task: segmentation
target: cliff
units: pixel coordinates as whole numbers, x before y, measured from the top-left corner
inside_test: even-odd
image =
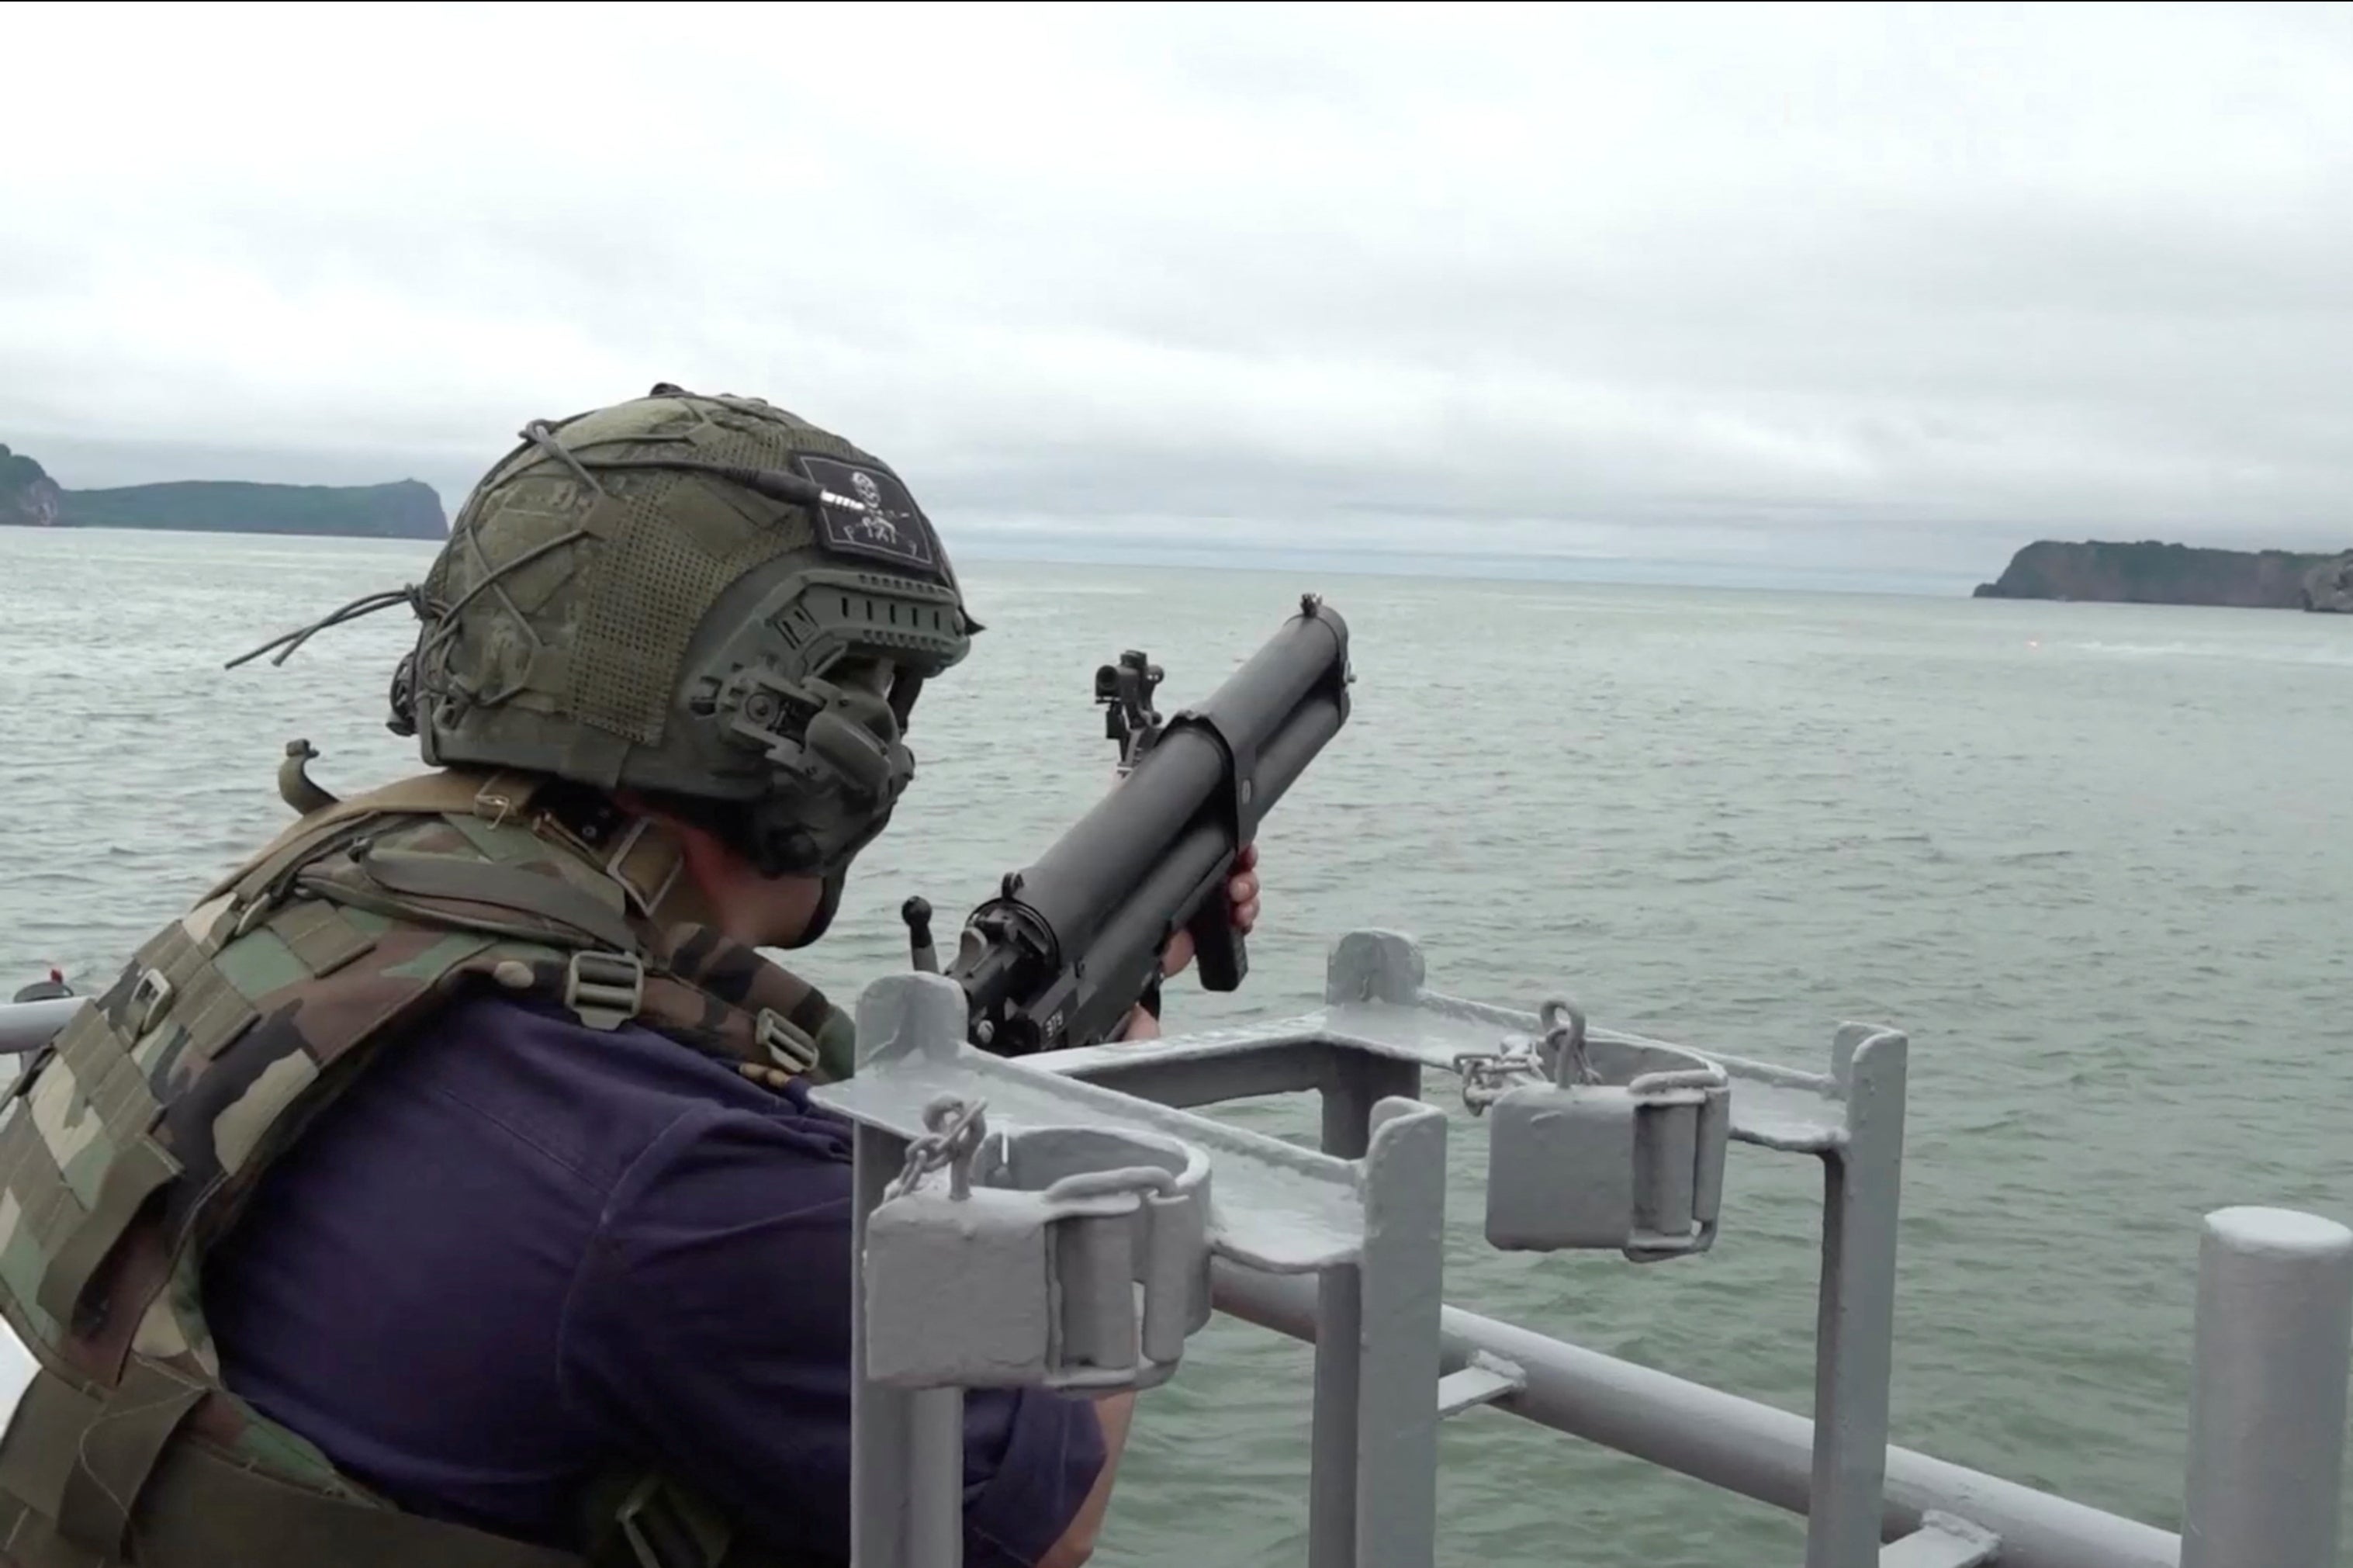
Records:
[[[184,482],[106,490],[65,492],[60,521],[64,525],[189,531],[444,539],[448,523],[436,492],[417,481],[354,487],[301,486],[231,482]]]
[[[2152,541],[2127,543],[2039,541],[2020,550],[1996,582],[1978,585],[1974,597],[2265,608],[2353,610],[2353,554],[2310,555],[2274,550],[2246,552],[2194,547]]]
[[[63,493],[33,458],[14,454],[9,447],[0,443],[0,524],[49,526],[58,524]]]
[[[181,482],[90,491],[62,491],[34,461],[0,445],[0,524],[438,539],[447,537],[448,524],[438,496],[429,486],[413,480],[363,487],[305,486],[234,482]]]
[[[2305,609],[2314,611],[2353,614],[2353,551],[2329,560],[2306,576],[2305,585]]]

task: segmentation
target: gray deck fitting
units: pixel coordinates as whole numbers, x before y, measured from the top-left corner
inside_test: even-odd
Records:
[[[1441,1377],[1439,1386],[1439,1414],[1441,1421],[1524,1390],[1527,1385],[1526,1371],[1513,1363],[1482,1352],[1475,1352],[1467,1365]]]
[[[1878,1554],[1879,1568],[1974,1568],[1997,1561],[2000,1545],[2000,1537],[1950,1515],[1933,1511],[1925,1516],[1919,1530],[1886,1544]]]
[[[1389,932],[1357,932],[1333,948],[1323,1010],[1277,1022],[1007,1061],[965,1045],[962,993],[936,974],[889,977],[860,997],[858,1077],[812,1095],[858,1123],[859,1236],[937,1096],[983,1101],[998,1125],[1117,1128],[1177,1139],[1209,1160],[1208,1243],[1218,1308],[1315,1344],[1309,1557],[1311,1568],[1431,1568],[1435,1552],[1436,1428],[1442,1418],[1484,1404],[1808,1516],[1809,1568],[2330,1568],[2337,1536],[2353,1293],[2353,1232],[2308,1215],[2242,1210],[2211,1215],[2201,1271],[2185,1537],[1887,1445],[1888,1391],[1907,1041],[1895,1031],[1849,1025],[1837,1032],[1826,1074],[1705,1052],[1732,1079],[1731,1137],[1757,1148],[1823,1160],[1824,1199],[1813,1420],[1442,1305],[1446,1113],[1418,1102],[1424,1073],[1534,1034],[1538,1016],[1428,991],[1416,946]],[[952,1568],[960,1559],[958,1389],[890,1390],[867,1383],[862,1336],[852,1414],[858,1568]],[[1321,1152],[1188,1113],[1187,1107],[1311,1088],[1323,1096]],[[1641,1037],[1592,1029],[1588,1038],[1650,1044]]]
[[[1907,1039],[1894,1030],[1850,1023],[1833,1038],[1829,1073],[1811,1073],[1755,1059],[1702,1051],[1733,1079],[1731,1137],[1760,1149],[1821,1159],[1825,1183],[1822,1258],[1818,1296],[1814,1507],[1810,1511],[1806,1568],[1867,1568],[1877,1560],[1887,1429]],[[1250,1095],[1314,1088],[1323,1090],[1326,1150],[1346,1150],[1335,1138],[1354,1123],[1368,1075],[1434,1068],[1451,1074],[1458,1057],[1493,1051],[1501,1038],[1533,1039],[1539,1027],[1538,1013],[1472,1001],[1429,990],[1419,946],[1397,932],[1362,931],[1345,936],[1330,951],[1324,1010],[1271,1022],[1057,1053],[1040,1062],[1052,1072],[1176,1105],[1198,1105]],[[1592,1038],[1637,1044],[1665,1044],[1643,1036],[1595,1028]]]
[[[2281,1210],[2241,1207],[2207,1215],[2200,1242],[2181,1568],[2333,1568],[2337,1561],[2338,1500],[2346,1439],[2348,1344],[2353,1344],[2353,1231],[2330,1220]]]

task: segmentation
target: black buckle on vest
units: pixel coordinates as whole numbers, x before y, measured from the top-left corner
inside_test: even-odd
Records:
[[[584,1027],[610,1032],[638,1016],[644,1002],[645,965],[635,956],[609,951],[578,950],[568,960],[564,994],[564,1004],[576,1015]]]

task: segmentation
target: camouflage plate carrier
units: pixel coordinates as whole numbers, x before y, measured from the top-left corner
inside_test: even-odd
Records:
[[[849,1021],[816,990],[703,926],[656,924],[678,855],[665,836],[631,828],[596,844],[597,825],[534,809],[533,780],[453,772],[422,777],[312,813],[144,946],[111,989],[82,1011],[0,1107],[0,1308],[40,1367],[0,1450],[0,1560],[16,1568],[82,1568],[113,1563],[211,1568],[579,1568],[583,1559],[395,1510],[225,1388],[202,1312],[201,1265],[269,1166],[379,1050],[470,991],[547,998],[599,1030],[634,1020],[775,1086],[848,1051]],[[725,1526],[679,1489],[657,1482],[605,1488],[588,1561],[619,1563],[734,1563]]]

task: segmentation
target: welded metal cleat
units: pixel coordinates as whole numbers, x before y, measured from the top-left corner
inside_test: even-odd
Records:
[[[1466,1103],[1476,1112],[1492,1112],[1485,1229],[1489,1244],[1503,1250],[1617,1249],[1634,1261],[1652,1261],[1704,1251],[1715,1236],[1730,1124],[1730,1079],[1722,1065],[1677,1046],[1588,1039],[1583,1015],[1568,1002],[1553,1001],[1540,1013],[1541,1041],[1509,1043],[1504,1053],[1460,1059]]]
[[[925,1115],[934,1135],[912,1145],[907,1168],[867,1221],[865,1347],[870,1379],[897,1387],[1037,1385],[1091,1390],[1153,1387],[1173,1374],[1187,1340],[1210,1315],[1207,1229],[1209,1163],[1199,1151],[1175,1139],[1125,1129],[1050,1126],[987,1133],[976,1107],[944,1100]]]

